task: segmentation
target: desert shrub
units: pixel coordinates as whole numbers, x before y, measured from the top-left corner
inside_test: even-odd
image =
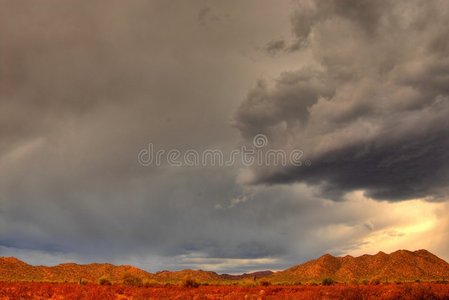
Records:
[[[85,279],[80,278],[78,283],[81,285],[85,285],[89,282]]]
[[[262,281],[260,281],[260,285],[263,286],[265,286],[266,287],[271,285],[272,284],[268,281],[264,280]]]
[[[449,282],[449,281],[445,280],[439,280],[435,281],[435,283],[440,284],[448,284]]]
[[[129,273],[125,273],[125,274],[123,277],[123,283],[124,285],[140,287],[144,285],[143,284],[142,279]]]
[[[372,279],[370,283],[372,285],[379,285],[380,284],[380,280],[378,279]]]
[[[362,280],[362,284],[367,285],[368,285],[369,281],[367,279],[363,279],[365,280]]]
[[[333,279],[331,278],[325,278],[324,280],[323,278],[322,285],[328,286],[331,285],[335,283]]]
[[[108,286],[112,285],[111,281],[105,277],[101,277],[98,281],[99,284],[102,285]]]
[[[200,284],[194,280],[192,279],[188,279],[183,282],[183,287],[190,288],[195,288],[199,287]]]
[[[161,286],[161,283],[155,280],[150,279],[146,279],[144,280],[143,281],[143,286],[146,287],[154,287]]]
[[[252,279],[246,278],[245,279],[239,280],[239,284],[246,287],[255,287],[256,285],[256,281],[255,283]]]

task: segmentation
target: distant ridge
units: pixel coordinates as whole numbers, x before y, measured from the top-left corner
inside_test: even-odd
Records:
[[[208,283],[217,284],[240,280],[265,280],[273,283],[290,284],[312,282],[320,282],[327,278],[340,282],[356,282],[377,280],[381,282],[410,281],[418,280],[422,281],[449,280],[449,264],[426,250],[409,251],[405,250],[399,250],[389,254],[382,252],[373,255],[364,255],[357,257],[348,256],[338,257],[327,254],[315,259],[279,272],[263,271],[239,275],[218,274],[210,271],[197,270],[163,271],[155,273],[150,273],[129,265],[117,266],[105,263],[95,263],[82,265],[73,263],[66,263],[51,267],[45,266],[33,266],[13,257],[0,257],[0,281],[68,282],[78,282],[82,281],[96,283],[101,279],[106,279],[111,283],[124,283],[125,277],[137,278],[141,283],[162,284],[170,283],[175,284],[182,283],[189,279],[195,280],[199,283]]]
[[[381,282],[408,281],[412,281],[419,280],[423,281],[444,280],[449,280],[449,264],[426,250],[418,250],[413,252],[406,250],[399,250],[389,254],[382,252],[373,255],[364,255],[357,257],[348,256],[338,257],[326,254],[318,258],[276,273],[269,277],[270,281],[282,283],[307,282],[314,281],[319,282],[327,278],[340,282],[350,282],[368,280],[377,280]]]
[[[89,282],[96,282],[101,278],[106,278],[112,282],[121,282],[126,274],[141,278],[151,278],[151,274],[135,267],[126,265],[120,266],[104,263],[100,264],[96,263],[82,265],[74,263],[66,263],[51,267],[45,266],[33,266],[26,263],[13,257],[0,257],[0,281],[24,281],[47,282],[78,282],[82,280]]]
[[[271,275],[275,273],[273,272],[268,270],[266,271],[261,271],[249,273],[245,273],[238,275],[221,274],[220,277],[224,279],[236,280],[249,279],[258,279],[266,277]]]

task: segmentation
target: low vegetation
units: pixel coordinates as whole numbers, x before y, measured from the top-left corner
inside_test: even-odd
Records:
[[[125,273],[123,277],[123,284],[129,286],[142,287],[143,285],[143,281],[140,277],[133,275],[129,273]]]
[[[112,285],[111,281],[105,277],[101,277],[98,281],[98,282],[100,285],[104,285],[109,286],[107,285]]]
[[[331,278],[327,278],[323,279],[322,283],[324,286],[328,286],[333,284],[336,282]]]
[[[91,284],[81,285],[74,283],[50,283],[0,282],[0,299],[83,299],[87,300],[120,299],[249,299],[295,299],[299,300],[308,299],[345,299],[349,300],[362,299],[376,299],[385,300],[402,299],[407,300],[418,299],[449,300],[449,285],[433,283],[404,283],[400,285],[392,283],[375,285],[343,284],[335,283],[331,285],[304,284],[297,286],[282,286],[276,285],[262,286],[218,285],[189,285],[185,287],[177,285],[151,287],[114,284],[110,285]]]
[[[200,284],[196,281],[192,279],[188,279],[184,281],[182,286],[186,288],[196,288],[200,286]]]

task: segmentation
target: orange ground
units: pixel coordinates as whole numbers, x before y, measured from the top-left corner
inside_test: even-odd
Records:
[[[239,286],[201,286],[197,288],[184,288],[176,286],[168,287],[135,287],[65,284],[37,283],[0,283],[0,300],[13,299],[449,299],[449,284],[432,284],[422,283],[367,285],[346,285],[340,284],[329,286],[310,286],[306,285],[296,286],[243,287]]]

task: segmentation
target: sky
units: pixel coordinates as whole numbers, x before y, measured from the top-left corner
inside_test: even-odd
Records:
[[[449,88],[449,2],[442,0],[394,0],[200,1],[93,0],[84,2],[52,0],[0,0],[0,245],[0,256],[14,256],[32,264],[54,265],[62,262],[131,264],[151,272],[192,268],[227,273],[238,273],[269,269],[279,270],[325,254],[345,255],[425,249],[449,261]],[[226,163],[204,159],[207,151],[223,154]],[[285,161],[272,158],[284,154]],[[256,160],[244,160],[247,153]]]

